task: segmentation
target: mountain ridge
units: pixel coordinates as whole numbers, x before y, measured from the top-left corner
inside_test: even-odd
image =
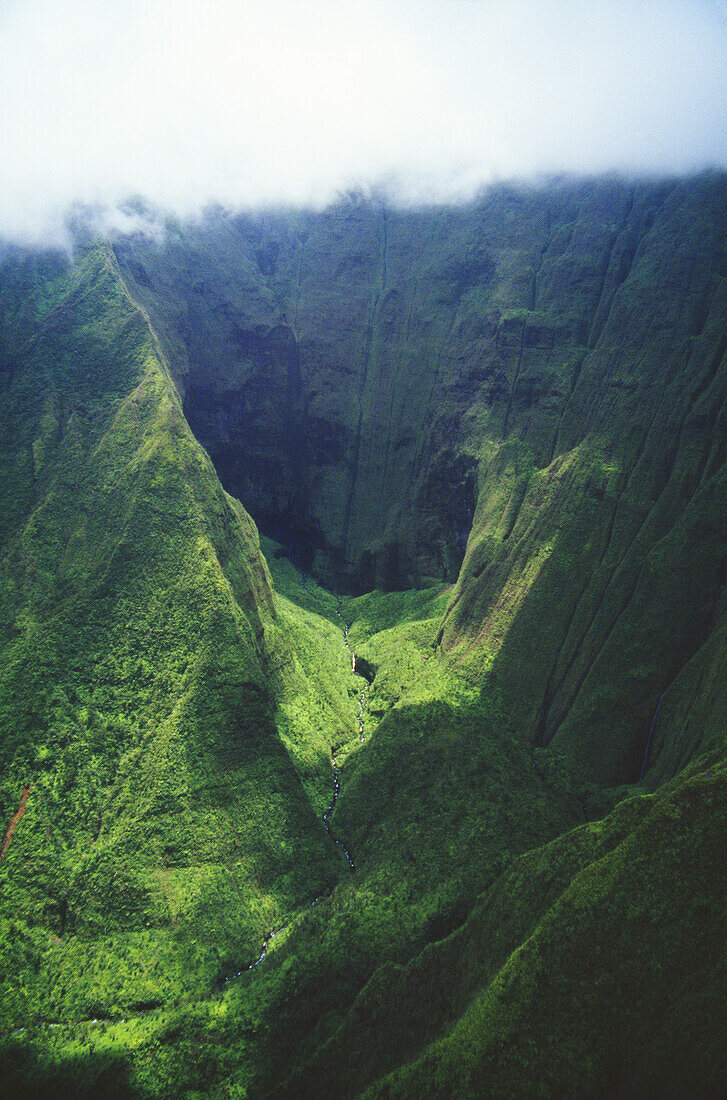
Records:
[[[0,265],[0,463],[6,505],[0,518],[0,812],[9,823],[25,786],[32,788],[0,869],[0,1060],[11,1095],[209,1096],[376,1095],[610,1095],[676,1095],[689,1083],[716,1097],[724,1077],[723,931],[724,657],[726,554],[724,409],[727,379],[727,180],[711,174],[684,182],[581,181],[537,188],[499,187],[468,208],[401,212],[352,196],[322,212],[210,213],[195,223],[169,218],[159,233],[97,238],[79,222],[75,260],[8,249]],[[321,822],[323,815],[355,864],[350,871]]]
[[[725,371],[727,194],[723,175],[709,174],[687,182],[632,183],[615,180],[562,184],[552,188],[494,188],[466,210],[395,211],[354,198],[319,214],[219,215],[160,244],[122,241],[115,247],[126,272],[144,271],[140,291],[177,353],[185,410],[225,481],[277,538],[293,537],[324,582],[387,588],[449,580],[455,588],[437,640],[445,650],[475,643],[508,705],[536,745],[550,745],[606,784],[638,777],[655,702],[666,691],[664,714],[687,713],[679,676],[692,660],[708,662],[710,632],[721,630],[726,561],[721,546]],[[198,320],[206,289],[210,299],[203,345],[186,340],[184,312]],[[657,733],[652,763],[661,779],[675,749]],[[644,618],[669,615],[672,636],[641,627]],[[543,609],[560,619],[553,631],[541,631]],[[348,531],[356,541],[359,564],[348,564]],[[234,247],[245,256],[234,270],[227,263]],[[681,742],[702,735],[681,725]],[[294,394],[285,379],[294,360]],[[581,746],[577,730],[594,730]]]

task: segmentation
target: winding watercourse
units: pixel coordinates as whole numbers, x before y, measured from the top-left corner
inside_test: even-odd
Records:
[[[340,780],[339,769],[335,753],[331,754],[331,763],[333,778],[333,798],[322,816],[323,827],[336,847],[342,851],[351,872],[356,869],[348,847],[331,831],[330,819],[335,809],[340,791]],[[241,977],[243,973],[254,969],[262,963],[273,940],[290,926],[290,921],[269,933],[263,941],[259,956],[243,970],[230,975],[224,979],[226,984],[235,979]],[[351,658],[351,672],[356,673],[356,654],[349,642],[348,634],[349,627],[342,615],[339,601],[336,608],[336,614],[341,622],[344,644]],[[363,687],[357,698],[357,721],[360,743],[365,743],[365,731],[363,718],[367,687]],[[299,574],[299,583],[304,592],[308,592],[306,575],[297,562],[295,554],[291,547],[290,558]],[[315,907],[317,903],[333,891],[329,890],[313,899],[310,908]]]

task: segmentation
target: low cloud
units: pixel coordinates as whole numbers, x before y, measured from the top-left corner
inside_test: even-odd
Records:
[[[335,1],[147,0],[6,0],[0,9],[0,235],[25,240],[59,240],[65,210],[75,201],[113,205],[134,193],[187,214],[214,200],[233,205],[323,204],[344,187],[381,184],[404,201],[446,200],[467,195],[491,179],[547,173],[682,173],[710,166],[727,167],[727,4],[722,0],[444,0]]]

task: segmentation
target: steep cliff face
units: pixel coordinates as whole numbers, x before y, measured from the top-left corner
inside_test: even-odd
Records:
[[[526,448],[525,460],[542,467],[573,445],[565,412],[585,355],[597,343],[614,294],[629,273],[633,256],[671,190],[613,182],[537,190],[499,189],[471,208],[406,213],[354,199],[316,215],[240,217],[215,213],[199,226],[182,228],[156,245],[119,241],[116,253],[166,336],[185,394],[185,411],[229,483],[263,523],[298,523],[304,530],[319,573],[359,589],[403,587],[457,575],[472,520],[484,444],[518,439]],[[576,439],[588,434],[589,425],[577,416]]]
[[[534,446],[526,428],[520,438],[531,450],[531,464],[523,469],[522,456],[507,457],[507,441],[480,467],[484,482],[466,559],[442,629],[442,643],[452,646],[463,635],[483,646],[499,685],[517,720],[533,730],[535,743],[564,751],[576,766],[604,780],[640,774],[652,720],[663,696],[653,750],[664,779],[698,747],[723,736],[719,708],[697,729],[686,716],[695,703],[693,676],[681,678],[691,661],[714,676],[714,643],[723,630],[723,593],[727,569],[724,494],[727,289],[724,247],[727,234],[725,191],[721,180],[674,188],[648,220],[626,269],[628,230],[615,239],[604,281],[613,288],[599,323],[596,310],[593,328],[559,420],[551,457]]]
[[[0,265],[0,771],[0,813],[9,830],[0,863],[0,1062],[16,1094],[94,1096],[373,1095],[514,1095],[662,1095],[692,1082],[711,1096],[724,1078],[724,922],[718,894],[724,877],[726,557],[727,181],[711,176],[675,184],[605,181],[493,190],[471,208],[399,211],[351,197],[327,211],[244,215],[215,210],[193,225],[169,221],[159,238],[128,237],[81,248],[76,260],[8,252]],[[354,858],[345,862],[322,825],[322,813]],[[259,537],[246,508],[282,545]],[[630,786],[644,772],[654,795]]]
[[[209,988],[227,970],[256,954],[269,925],[335,877],[336,862],[274,722],[275,705],[284,686],[276,669],[288,629],[278,616],[256,529],[240,505],[223,492],[209,459],[193,437],[148,319],[128,294],[111,251],[103,245],[87,253],[74,268],[53,257],[11,255],[0,272],[0,290],[7,313],[0,371],[0,447],[3,494],[0,549],[0,817],[10,821],[23,788],[23,816],[0,861],[1,1011],[5,1027],[37,1018],[68,1019],[110,1015],[134,1004],[165,1004],[183,989]]]
[[[721,176],[676,183],[636,184],[616,180],[535,188],[495,188],[471,208],[406,212],[352,199],[319,214],[234,217],[219,212],[156,243],[119,241],[116,253],[164,334],[184,392],[184,409],[227,486],[271,533],[297,544],[307,565],[327,582],[359,591],[457,581],[438,639],[445,650],[476,647],[481,670],[535,746],[550,746],[600,781],[638,777],[658,699],[666,692],[652,751],[662,778],[718,734],[718,715],[693,687],[715,677],[726,561],[723,523],[727,304],[727,185]]]

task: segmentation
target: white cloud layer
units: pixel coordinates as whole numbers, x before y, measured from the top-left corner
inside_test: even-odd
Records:
[[[557,172],[684,172],[707,166],[727,167],[727,2],[720,0],[264,0],[0,0],[0,234],[28,240],[57,237],[63,209],[74,200],[112,203],[134,192],[186,213],[213,199],[232,204],[323,203],[344,186],[384,182],[408,200],[452,198],[494,178]]]

